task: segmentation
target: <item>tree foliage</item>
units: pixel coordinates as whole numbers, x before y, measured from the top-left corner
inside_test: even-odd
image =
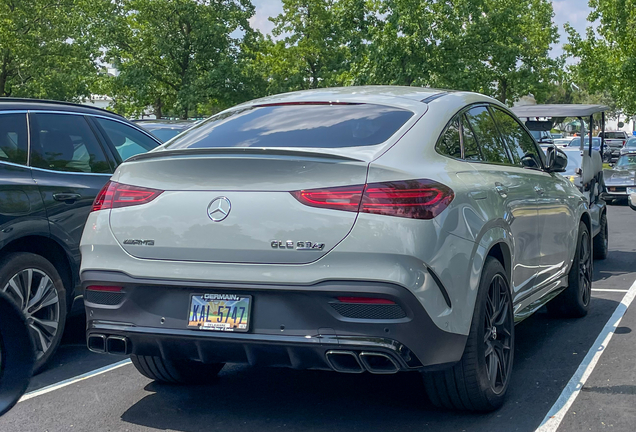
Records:
[[[565,47],[566,51],[581,61],[572,68],[577,80],[588,88],[592,93],[608,93],[624,111],[632,114],[636,113],[636,54],[636,16],[633,12],[636,8],[636,0],[590,0],[589,5],[592,9],[587,21],[599,23],[595,31],[591,26],[587,28],[585,37],[580,36],[571,26],[565,26],[569,36],[569,42]]]
[[[97,75],[98,66],[96,62],[100,55],[99,42],[100,31],[98,25],[109,9],[109,2],[104,0],[2,0],[0,6],[0,96],[23,96],[67,100],[76,100],[90,95],[90,89]]]
[[[115,99],[115,110],[129,115],[140,114],[148,106],[152,106],[157,117],[161,117],[165,112],[185,118],[195,113],[200,106],[207,106],[206,111],[220,109],[251,96],[250,90],[243,80],[241,50],[241,43],[250,41],[255,37],[247,21],[254,11],[252,4],[247,0],[118,0],[116,19],[112,21],[106,59],[120,72],[117,76],[108,80],[108,86]]]

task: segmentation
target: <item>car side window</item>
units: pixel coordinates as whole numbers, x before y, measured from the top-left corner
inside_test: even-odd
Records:
[[[112,173],[113,171],[98,141],[83,115],[63,114],[37,113],[30,115],[31,125],[31,166],[57,171],[92,173]]]
[[[27,161],[28,136],[27,131],[26,113],[0,114],[0,161],[10,162],[17,164],[26,165]]]
[[[94,119],[102,129],[117,151],[123,161],[138,154],[147,152],[158,146],[158,142],[143,133],[132,127],[117,121],[105,119],[96,116]]]
[[[457,116],[450,124],[440,138],[437,145],[438,152],[446,156],[452,157],[457,159],[461,158],[461,151],[460,128],[459,119]]]
[[[501,135],[511,151],[514,163],[519,166],[536,169],[541,169],[541,157],[533,139],[518,122],[510,115],[504,111],[496,107],[491,107],[495,119]]]
[[[461,121],[463,141],[464,151],[464,159],[468,161],[484,161],[484,158],[478,144],[473,131],[465,115],[462,115],[462,121]]]
[[[475,134],[485,162],[508,165],[512,163],[505,147],[501,139],[493,119],[487,107],[480,106],[470,109],[466,114],[467,119]]]

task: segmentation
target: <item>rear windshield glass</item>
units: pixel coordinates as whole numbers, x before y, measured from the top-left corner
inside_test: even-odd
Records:
[[[625,134],[622,132],[605,132],[604,137],[604,138],[609,139],[625,139]],[[599,135],[603,136],[603,132]]]
[[[168,149],[224,147],[291,147],[334,148],[368,146],[382,143],[394,134],[414,113],[410,111],[386,106],[369,104],[298,104],[294,105],[275,105],[259,106],[236,110],[214,116],[189,130],[166,147]]]

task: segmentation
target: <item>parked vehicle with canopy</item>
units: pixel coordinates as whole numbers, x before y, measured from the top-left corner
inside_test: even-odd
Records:
[[[594,259],[606,259],[608,251],[608,228],[606,206],[603,196],[607,191],[605,185],[603,171],[603,159],[600,151],[595,151],[592,130],[586,131],[586,119],[591,126],[594,122],[593,115],[601,113],[600,149],[605,149],[605,112],[610,109],[604,105],[564,104],[547,104],[545,105],[526,105],[512,108],[513,113],[525,122],[526,127],[532,131],[550,131],[555,123],[559,123],[569,117],[578,118],[580,125],[580,135],[581,167],[575,172],[581,179],[574,182],[588,199],[592,221],[592,230],[594,245]]]

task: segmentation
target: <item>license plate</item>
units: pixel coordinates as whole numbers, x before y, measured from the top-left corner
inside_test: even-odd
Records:
[[[188,313],[188,327],[202,330],[236,332],[246,332],[249,328],[251,296],[242,296],[231,294],[201,294],[191,296],[190,309]]]

